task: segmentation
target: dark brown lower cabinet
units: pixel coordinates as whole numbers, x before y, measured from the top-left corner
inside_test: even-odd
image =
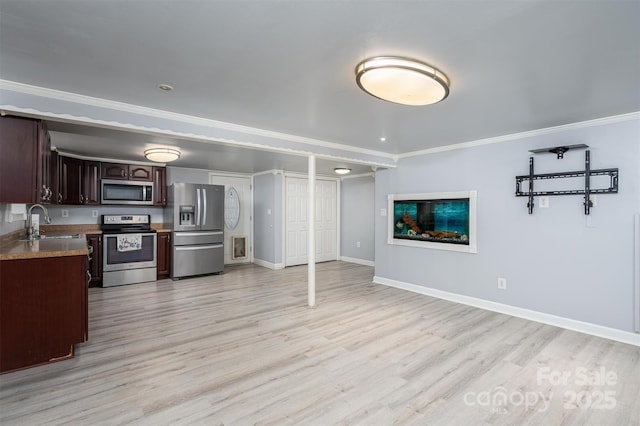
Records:
[[[88,325],[87,256],[74,256],[11,260],[0,261],[0,372],[3,373],[73,357],[75,344],[88,340]]]
[[[102,234],[86,234],[87,243],[93,250],[89,262],[89,271],[91,275],[91,279],[88,287],[101,287],[102,277]]]
[[[170,273],[171,257],[171,232],[158,232],[157,237],[157,279],[169,278]]]

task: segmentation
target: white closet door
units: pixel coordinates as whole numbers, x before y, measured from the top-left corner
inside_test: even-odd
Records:
[[[308,226],[307,221],[308,180],[305,178],[285,177],[286,202],[285,237],[285,266],[290,266],[306,264],[308,260],[307,251]],[[316,224],[316,262],[337,260],[337,182],[318,179],[316,183],[316,212],[315,216]]]

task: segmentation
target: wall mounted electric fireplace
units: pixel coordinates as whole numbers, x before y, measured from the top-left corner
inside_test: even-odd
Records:
[[[476,207],[477,191],[463,191],[457,192],[406,194],[388,194],[388,244],[428,248],[473,253],[477,253],[476,220]]]

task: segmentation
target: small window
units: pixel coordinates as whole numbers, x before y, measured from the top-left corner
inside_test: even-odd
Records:
[[[237,191],[234,187],[230,187],[226,193],[225,200],[225,223],[228,229],[232,230],[236,228],[238,224],[240,216],[240,202],[239,197]]]

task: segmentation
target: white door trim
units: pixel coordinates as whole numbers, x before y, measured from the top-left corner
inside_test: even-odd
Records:
[[[254,224],[254,178],[252,174],[231,172],[227,172],[209,171],[208,178],[209,184],[216,184],[212,182],[215,177],[230,178],[247,178],[250,182],[250,194],[249,198],[251,204],[248,209],[249,215],[249,227],[248,232],[249,254],[247,257],[247,262],[252,263],[254,262],[254,232],[253,228]]]

